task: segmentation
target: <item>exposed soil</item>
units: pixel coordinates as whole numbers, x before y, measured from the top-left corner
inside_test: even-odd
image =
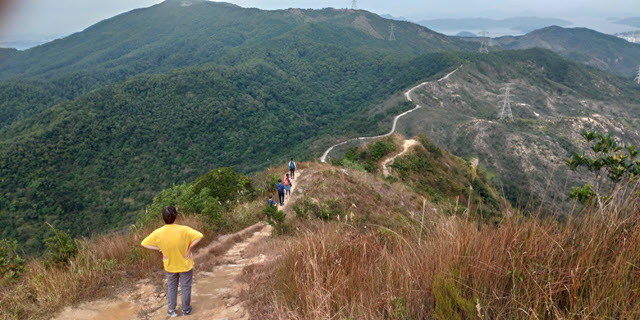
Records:
[[[387,159],[382,162],[382,167],[383,177],[386,177],[390,175],[390,169],[389,167],[397,157],[404,155],[412,146],[419,144],[419,142],[415,140],[411,139],[407,140],[405,140],[403,144],[403,148],[401,152]]]

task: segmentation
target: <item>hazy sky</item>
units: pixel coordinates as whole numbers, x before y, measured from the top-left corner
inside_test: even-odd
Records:
[[[416,20],[434,18],[459,17],[479,17],[502,18],[512,16],[539,16],[564,18],[592,16],[602,18],[640,16],[640,0],[494,0],[490,1],[470,0],[358,0],[358,8],[380,13],[386,13]],[[135,8],[149,6],[162,1],[156,0],[0,0],[0,5],[4,2],[5,6],[0,6],[0,36],[13,36],[23,34],[66,34],[79,31],[101,20]],[[270,9],[295,7],[308,8],[335,7],[339,8],[351,6],[351,0],[230,0],[230,2],[243,6]]]

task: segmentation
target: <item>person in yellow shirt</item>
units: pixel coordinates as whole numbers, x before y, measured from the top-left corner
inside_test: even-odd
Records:
[[[175,317],[178,315],[176,311],[178,283],[179,282],[182,289],[182,316],[192,314],[193,308],[190,304],[194,261],[192,255],[192,248],[202,239],[203,234],[187,226],[174,224],[177,216],[177,209],[171,205],[163,208],[162,216],[165,223],[164,226],[155,230],[142,241],[141,245],[149,249],[161,251],[163,258],[164,268],[166,272],[168,281],[168,316]]]

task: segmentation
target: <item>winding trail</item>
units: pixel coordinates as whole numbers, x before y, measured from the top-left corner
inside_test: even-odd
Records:
[[[383,161],[382,166],[383,177],[386,177],[390,175],[390,172],[389,165],[393,163],[393,162],[397,157],[401,156],[407,152],[412,146],[419,144],[419,142],[413,139],[408,139],[410,140],[405,140],[403,144],[403,150],[399,153]]]
[[[358,140],[364,140],[380,138],[392,135],[396,130],[397,121],[403,116],[416,110],[423,106],[416,104],[416,107],[410,110],[404,112],[394,117],[391,130],[388,133],[376,136],[366,137],[358,137],[349,139],[339,143],[333,145],[327,149],[319,159],[320,161],[324,163],[328,155],[334,148],[345,144],[351,141]],[[408,101],[413,102],[411,95],[413,91],[433,81],[427,81],[422,83],[421,83],[410,89],[403,94]],[[446,75],[437,81],[438,83],[447,79],[462,67],[462,65],[457,68]]]
[[[264,241],[271,236],[272,227],[262,221],[235,233],[221,236],[211,244],[196,251],[193,256],[196,262],[192,288],[192,305],[195,311],[187,318],[194,320],[202,319],[239,320],[249,319],[250,316],[240,298],[240,293],[249,285],[239,280],[245,267],[266,262],[274,258],[261,253],[247,252],[247,247]],[[163,287],[149,279],[142,279],[135,284],[134,288],[126,292],[121,292],[117,297],[85,302],[77,306],[68,307],[56,316],[55,320],[72,320],[83,319],[90,320],[157,319],[167,319],[167,302],[165,284],[167,280],[163,280]],[[278,208],[287,212],[291,203],[297,198],[296,187],[303,184],[299,177],[304,176],[304,168],[296,173],[291,190],[291,195],[286,198],[284,206]],[[180,291],[179,289],[177,310],[180,315]],[[221,265],[213,266],[216,260],[221,261]]]

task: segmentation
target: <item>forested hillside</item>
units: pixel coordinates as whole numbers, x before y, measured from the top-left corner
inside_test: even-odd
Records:
[[[0,51],[0,81],[29,77],[48,81],[50,96],[71,99],[103,85],[117,82],[142,73],[161,73],[177,68],[210,64],[236,65],[254,57],[256,51],[262,52],[277,60],[282,60],[278,56],[283,48],[295,49],[300,56],[313,55],[312,48],[304,47],[303,42],[312,42],[318,45],[334,46],[356,50],[373,50],[410,56],[445,50],[472,50],[478,45],[451,39],[421,26],[406,22],[394,22],[396,41],[387,41],[389,21],[367,11],[327,9],[319,10],[283,10],[269,11],[242,8],[232,4],[199,0],[193,1],[187,6],[176,0],[169,0],[152,7],[134,10],[100,22],[79,33],[24,51],[6,50]],[[22,117],[39,112],[52,105],[47,98],[34,100],[29,91],[38,90],[31,88],[3,98],[4,104],[10,104],[14,110],[0,114],[0,127]],[[35,104],[34,108],[23,105],[26,99]]]
[[[269,11],[242,8],[231,4],[206,1],[184,1],[169,0],[152,7],[134,10],[100,22],[79,33],[24,51],[1,50],[0,57],[0,188],[5,196],[0,199],[1,238],[18,238],[29,251],[41,248],[43,238],[49,231],[45,221],[79,236],[126,226],[156,192],[173,184],[192,179],[214,167],[231,166],[248,174],[291,156],[309,156],[309,144],[325,134],[349,135],[358,132],[378,132],[381,120],[408,106],[395,103],[373,109],[389,96],[420,80],[452,68],[458,63],[453,56],[438,54],[420,56],[432,52],[451,50],[473,50],[476,45],[454,40],[409,22],[395,22],[396,41],[387,41],[389,21],[369,12],[357,10],[283,10]]]
[[[121,83],[105,86],[72,100],[49,107],[64,98],[46,92],[49,88],[36,80],[9,81],[2,84],[8,87],[29,87],[36,103],[28,99],[25,104],[42,108],[43,112],[18,114],[17,109],[5,108],[6,112],[20,120],[4,127],[0,132],[1,167],[2,179],[0,186],[6,195],[0,204],[3,224],[2,237],[19,238],[29,250],[40,248],[48,230],[44,223],[48,222],[75,235],[85,235],[126,225],[158,190],[193,178],[214,167],[231,166],[244,172],[251,172],[292,156],[305,156],[310,143],[324,134],[349,134],[376,130],[378,118],[362,114],[387,97],[424,78],[455,67],[456,58],[436,53],[414,59],[381,52],[368,52],[319,43],[301,37],[289,48],[279,46],[280,42],[255,48],[252,54],[236,56],[247,61],[233,66],[195,66],[158,74],[141,75]]]

